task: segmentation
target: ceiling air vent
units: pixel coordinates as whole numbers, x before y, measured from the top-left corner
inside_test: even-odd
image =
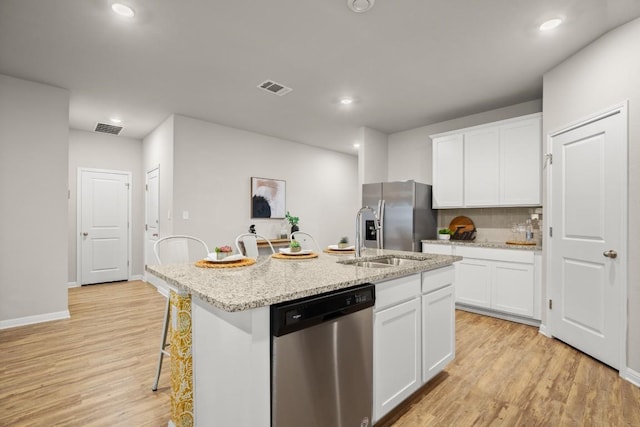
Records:
[[[115,135],[119,135],[123,128],[122,126],[116,126],[108,124],[97,122],[94,131],[97,132],[110,134]]]
[[[270,80],[268,80],[258,85],[259,88],[271,93],[282,96],[292,91],[293,89],[280,84]]]

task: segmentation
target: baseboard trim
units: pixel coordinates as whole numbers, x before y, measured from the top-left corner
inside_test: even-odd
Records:
[[[74,281],[75,282],[69,282],[67,283],[67,287],[70,288],[81,287],[81,285]]]
[[[539,333],[545,336],[550,338],[552,337],[547,329],[546,324],[541,324],[539,328]]]
[[[142,281],[144,280],[144,276],[142,275],[134,275],[129,279],[132,281],[138,281],[136,280]]]
[[[68,310],[64,310],[64,311],[48,313],[37,315],[23,317],[19,318],[11,319],[0,321],[0,329],[5,329],[33,324],[46,322],[58,320],[66,319],[70,318],[70,314]]]
[[[460,303],[455,304],[456,309],[460,309],[461,310],[483,315],[494,317],[514,322],[525,324],[536,327],[541,327],[541,321],[536,319],[521,317],[521,316],[504,313],[499,312],[488,309],[481,308],[468,306]]]
[[[628,367],[627,367],[620,371],[620,375],[622,378],[638,387],[640,387],[640,372],[638,372]]]

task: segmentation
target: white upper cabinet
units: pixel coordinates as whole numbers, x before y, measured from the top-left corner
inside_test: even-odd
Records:
[[[500,152],[499,129],[495,126],[464,133],[465,206],[471,207],[499,205],[500,171]]]
[[[433,207],[460,207],[464,202],[464,143],[462,134],[454,134],[435,139],[433,140]]]
[[[541,161],[542,157],[541,118],[539,116],[505,125],[500,127],[500,204],[504,206],[535,205],[541,205]]]
[[[433,143],[433,208],[441,208],[513,206],[536,206],[541,204],[541,113],[501,121],[431,136]]]

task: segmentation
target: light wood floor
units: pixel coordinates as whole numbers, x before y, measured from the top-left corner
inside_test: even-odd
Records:
[[[0,331],[0,426],[166,426],[169,418],[168,364],[162,375],[159,391],[151,392],[165,299],[151,286],[141,281],[69,289],[71,319]],[[456,324],[457,342],[456,360],[413,399],[408,410],[385,423],[394,427],[439,426],[640,426],[640,389],[620,379],[617,372],[566,345],[538,334],[537,328],[458,311]]]
[[[140,281],[88,286],[69,289],[69,307],[71,319],[9,329],[0,331],[0,426],[166,426],[169,419],[169,363],[165,363],[158,392],[151,391],[155,373],[164,309],[165,299],[150,285]]]
[[[540,335],[537,328],[461,311],[456,311],[456,360],[429,383],[414,400],[409,410],[391,425],[395,427],[424,426],[613,426],[640,426],[640,388],[620,379],[618,372],[563,343]]]

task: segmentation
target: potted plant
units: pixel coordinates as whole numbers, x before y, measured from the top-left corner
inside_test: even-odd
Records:
[[[438,231],[438,239],[441,240],[449,240],[451,236],[452,232],[451,231],[449,228],[443,228]]]
[[[349,242],[348,237],[344,236],[339,240],[338,245],[338,247],[341,249],[348,247]]]
[[[290,252],[300,252],[301,250],[301,248],[300,243],[295,240],[291,240],[291,241],[289,245]]]
[[[291,226],[291,233],[295,233],[294,232],[299,230],[298,223],[300,218],[296,216],[292,216],[288,210],[285,216],[285,217]]]
[[[232,249],[229,245],[225,245],[220,247],[215,247],[216,259],[217,260],[221,260],[232,254],[233,250]]]

